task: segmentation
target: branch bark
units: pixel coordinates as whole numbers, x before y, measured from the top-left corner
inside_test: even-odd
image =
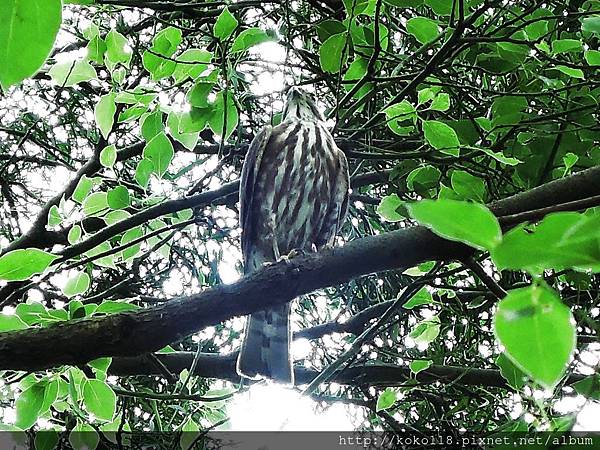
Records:
[[[71,321],[45,328],[35,328],[0,334],[0,369],[27,370],[41,370],[64,364],[78,365],[103,356],[133,356],[155,351],[205,327],[217,324],[232,317],[246,314],[290,301],[294,298],[321,288],[343,283],[363,275],[392,269],[412,267],[424,261],[437,260],[463,259],[472,253],[471,249],[459,243],[444,240],[422,227],[413,227],[353,241],[342,247],[295,258],[266,267],[230,285],[220,285],[191,296],[176,298],[157,306],[136,312],[128,312],[105,317]],[[564,179],[554,181],[531,190],[494,203],[491,207],[495,213],[513,214],[550,205],[556,202],[564,203],[600,194],[600,165]]]
[[[442,382],[446,383],[455,382],[461,385],[474,386],[494,387],[508,389],[510,388],[506,381],[501,375],[499,370],[466,368],[454,366],[433,365],[426,370],[419,373],[416,377],[417,381],[426,383],[435,382]],[[331,380],[340,384],[358,386],[362,385],[371,386],[398,386],[415,377],[407,366],[387,365],[352,366],[340,372]],[[216,378],[239,382],[239,376],[235,369],[236,355],[221,355],[205,353],[200,355],[194,374],[206,378]],[[162,375],[157,368],[142,357],[115,358],[109,368],[111,375],[123,376],[148,375]],[[178,373],[182,370],[189,368],[195,356],[195,352],[175,352],[166,354],[157,354],[158,359],[173,373]],[[308,384],[318,375],[318,371],[297,366],[294,368],[296,385]],[[566,381],[567,386],[586,377],[580,374],[571,374]]]

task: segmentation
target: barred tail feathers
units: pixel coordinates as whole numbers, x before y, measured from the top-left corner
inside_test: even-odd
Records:
[[[249,318],[246,327],[244,341],[237,362],[237,370],[240,375],[253,379],[266,377],[282,383],[293,383],[293,362],[290,354],[291,332],[289,319],[290,305],[286,304],[266,310],[253,313]]]

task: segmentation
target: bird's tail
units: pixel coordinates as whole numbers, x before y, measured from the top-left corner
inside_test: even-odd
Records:
[[[286,304],[255,313],[250,316],[246,325],[245,337],[240,352],[237,363],[237,370],[240,375],[253,379],[265,377],[281,383],[293,383],[293,364],[290,352],[291,333],[289,319],[290,305]]]

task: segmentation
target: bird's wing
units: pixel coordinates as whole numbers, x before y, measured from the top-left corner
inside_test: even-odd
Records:
[[[240,186],[240,222],[242,229],[242,251],[244,259],[244,265],[246,272],[248,267],[248,260],[250,253],[251,238],[252,234],[252,219],[253,201],[257,174],[259,170],[265,148],[271,136],[272,130],[272,126],[266,126],[257,134],[251,143],[247,152],[242,171]]]
[[[342,192],[343,197],[338,214],[336,230],[336,234],[339,232],[347,215],[349,203],[349,192],[350,184],[348,163],[345,154],[338,148],[340,164],[340,170],[338,176],[338,191]]]

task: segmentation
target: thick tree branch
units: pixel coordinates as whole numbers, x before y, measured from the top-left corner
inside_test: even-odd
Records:
[[[243,315],[285,302],[314,290],[346,282],[362,275],[393,269],[410,267],[425,261],[436,260],[463,259],[473,251],[461,244],[444,240],[422,227],[414,227],[352,241],[343,247],[298,257],[264,268],[230,285],[220,285],[192,296],[176,298],[158,306],[135,312],[122,313],[106,317],[72,321],[41,329],[36,328],[0,334],[0,369],[40,370],[63,364],[81,364],[102,356],[133,356],[157,350],[170,343],[208,326],[217,324],[234,316]],[[554,181],[529,191],[497,202],[490,206],[495,213],[514,214],[531,209],[548,206],[558,201],[562,203],[600,194],[600,165],[564,179]]]
[[[102,356],[132,356],[160,349],[170,343],[208,326],[217,324],[227,319],[287,302],[298,296],[325,287],[345,282],[365,274],[402,267],[410,267],[424,261],[451,259],[471,251],[461,244],[441,240],[424,228],[414,227],[354,241],[340,248],[299,257],[264,268],[230,285],[220,285],[193,296],[177,298],[158,306],[137,312],[117,314],[106,317],[65,322],[48,328],[32,329],[0,334],[0,369],[39,370],[63,364],[80,364]]]
[[[415,378],[420,382],[428,383],[437,381],[445,383],[455,382],[461,385],[506,388],[510,388],[498,370],[465,368],[453,366],[433,365],[426,370],[419,373]],[[368,366],[352,366],[336,374],[332,380],[340,384],[357,386],[361,385],[376,386],[398,386],[415,377],[411,372],[408,366],[386,365],[370,365]],[[236,355],[222,355],[207,353],[202,353],[194,373],[199,377],[224,379],[236,382],[240,380],[235,368]],[[150,375],[162,376],[155,366],[149,363],[142,357],[115,358],[109,368],[111,374],[119,376]],[[171,372],[178,373],[182,370],[189,369],[196,352],[177,352],[156,355]],[[320,372],[296,365],[295,370],[296,385],[309,384]],[[586,377],[578,374],[572,374],[567,379],[566,384],[572,384]]]

